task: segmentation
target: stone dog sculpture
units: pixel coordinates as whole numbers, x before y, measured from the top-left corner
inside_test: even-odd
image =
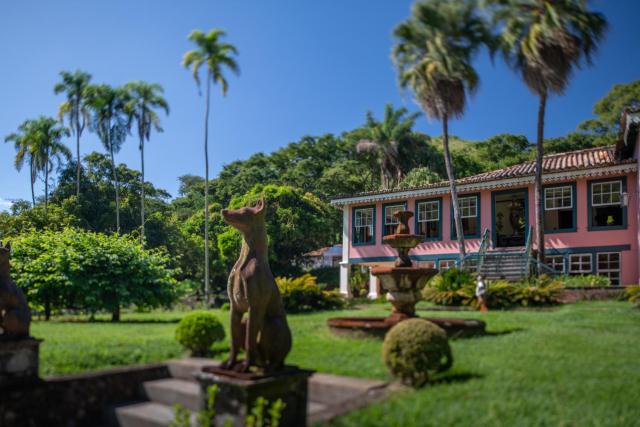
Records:
[[[16,339],[28,337],[31,318],[30,310],[22,291],[10,280],[10,264],[9,260],[11,248],[10,244],[3,246],[0,241],[0,339]]]
[[[228,295],[230,300],[231,332],[232,340],[229,359],[220,366],[225,369],[232,369],[237,372],[248,372],[252,366],[262,368],[266,372],[274,372],[284,367],[284,361],[291,348],[292,340],[280,294],[268,262],[267,235],[265,225],[265,202],[261,198],[255,207],[245,207],[234,210],[223,209],[221,213],[224,221],[240,231],[243,237],[243,242],[239,257],[228,278]],[[245,349],[245,361],[238,362],[238,352]],[[244,313],[248,313],[246,320],[242,320]]]

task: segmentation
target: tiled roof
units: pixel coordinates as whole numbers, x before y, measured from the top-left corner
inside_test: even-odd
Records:
[[[585,149],[569,152],[548,155],[543,157],[543,173],[563,172],[588,169],[592,169],[623,164],[634,163],[634,159],[617,160],[616,155],[616,146],[611,146]],[[457,185],[472,184],[490,181],[531,176],[535,175],[535,161],[524,163],[456,180]],[[339,197],[335,200],[361,196],[383,194],[396,192],[437,188],[448,186],[448,181],[422,185],[417,187],[366,192]]]

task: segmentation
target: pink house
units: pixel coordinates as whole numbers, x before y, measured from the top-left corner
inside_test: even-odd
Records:
[[[628,110],[623,114],[620,138],[615,146],[595,148],[545,156],[543,163],[545,241],[547,267],[565,274],[596,274],[608,276],[613,286],[639,283],[640,208],[638,166],[640,159],[640,144],[639,140],[640,111]],[[397,223],[392,214],[398,210],[412,210],[415,214],[411,224],[411,232],[424,236],[424,241],[409,254],[421,266],[450,267],[460,256],[453,226],[450,192],[447,181],[409,189],[368,192],[334,199],[331,204],[343,210],[343,235],[340,289],[343,294],[348,294],[349,274],[353,265],[372,267],[392,263],[395,258],[393,249],[382,243],[382,237],[393,232]],[[459,203],[468,254],[478,252],[482,236],[486,234],[487,253],[524,252],[529,228],[535,224],[533,188],[535,165],[530,162],[457,180]],[[378,287],[375,278],[371,275],[369,297],[377,297]]]

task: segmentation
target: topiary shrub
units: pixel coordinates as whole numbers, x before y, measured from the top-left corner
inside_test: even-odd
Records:
[[[225,336],[224,328],[218,319],[214,314],[207,312],[193,312],[182,318],[177,327],[175,337],[178,342],[191,351],[192,356],[207,356],[210,352],[212,344],[218,341],[222,341]]]
[[[431,373],[445,371],[451,367],[453,360],[451,351],[446,334],[443,329],[428,321],[416,318],[403,321],[392,328],[385,337],[382,349],[383,360],[390,372],[404,383],[413,387],[422,387],[428,380]]]

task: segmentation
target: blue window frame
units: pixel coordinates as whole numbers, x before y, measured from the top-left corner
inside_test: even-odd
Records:
[[[577,230],[577,195],[575,182],[571,183],[564,183],[544,186],[543,192],[544,221],[545,233],[551,234],[555,233],[574,232]]]
[[[416,200],[415,205],[415,234],[422,235],[425,241],[433,241],[442,240],[442,198],[432,198],[428,199]]]
[[[388,235],[395,234],[395,231],[399,223],[398,219],[394,217],[394,213],[398,211],[402,211],[407,209],[407,201],[403,202],[399,202],[387,203],[382,205],[382,221],[383,219],[382,235],[383,237]]]
[[[462,221],[463,232],[465,238],[479,238],[481,235],[481,214],[480,193],[458,195],[458,202],[460,214]],[[453,203],[451,203],[451,233],[452,239],[456,239],[457,237],[453,212]]]
[[[371,245],[375,244],[376,216],[376,208],[374,204],[369,206],[364,206],[354,207],[352,212],[352,246],[358,246]]]
[[[612,178],[590,181],[588,183],[588,231],[627,229],[627,206],[624,205],[625,194],[627,193],[627,184],[626,177],[616,177]]]

